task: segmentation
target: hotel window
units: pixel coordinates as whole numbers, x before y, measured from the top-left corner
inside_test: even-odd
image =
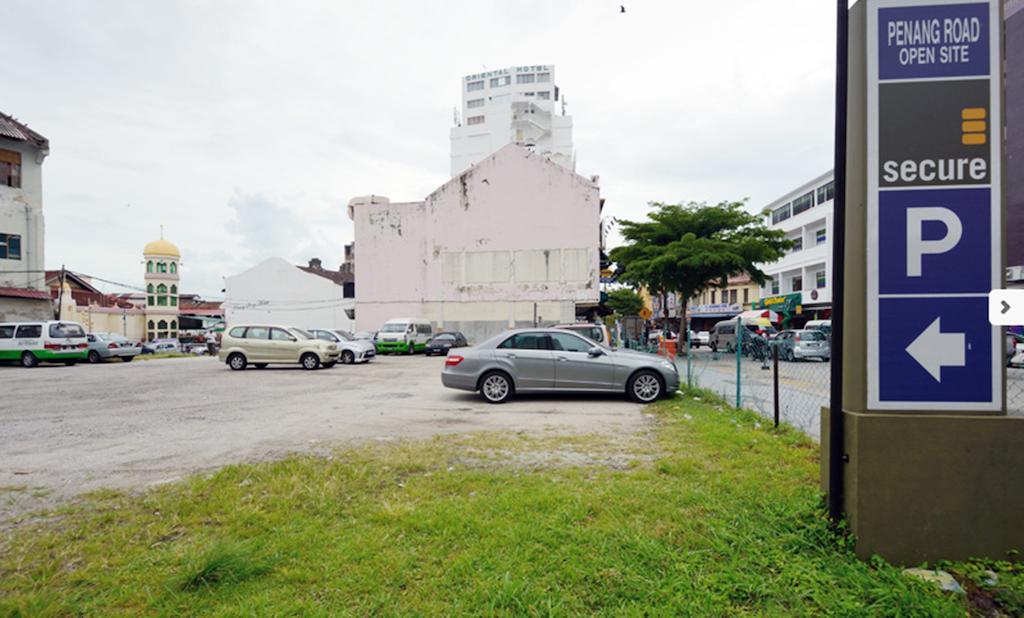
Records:
[[[537,92],[537,98],[543,100],[550,100],[551,96],[551,95],[550,91],[539,91],[541,92]]]
[[[779,279],[776,278],[771,280],[771,293],[777,295],[780,291],[780,286]]]
[[[816,288],[822,288],[826,287],[827,282],[826,273],[823,269],[815,272],[816,282]]]
[[[793,217],[808,210],[814,206],[814,193],[813,191],[795,199],[792,203],[792,211]]]
[[[738,291],[735,289],[733,289],[729,291],[730,298],[729,303],[732,304],[737,304],[738,296]]]
[[[164,262],[160,262],[158,263],[157,264],[157,272],[162,273],[167,273],[167,264]]]
[[[0,186],[6,186],[14,188],[21,188],[21,154],[17,152],[0,149]]]
[[[535,75],[531,73],[527,74],[520,74],[516,76],[516,84],[524,84],[535,83]]]
[[[467,125],[476,125],[483,124],[485,119],[483,115],[473,116],[467,118]]]
[[[484,89],[484,81],[480,80],[478,81],[468,82],[466,88],[467,91],[476,91]]]
[[[147,262],[147,264],[146,269],[147,273],[153,273],[154,271],[154,264],[151,260]]]
[[[490,88],[505,86],[510,84],[510,76],[501,76],[503,77],[490,78]]]
[[[20,235],[0,233],[0,259],[21,260],[21,239]]]
[[[817,189],[817,203],[821,204],[834,198],[834,182],[830,182]]]
[[[799,251],[803,249],[803,240],[802,236],[798,236],[798,237],[790,239],[794,243],[789,251],[791,253]]]
[[[822,244],[826,242],[827,236],[826,229],[822,228],[815,232],[815,240],[818,245]]]
[[[777,209],[773,211],[772,216],[772,223],[776,224],[789,218],[790,216],[790,205],[786,203],[786,205]]]
[[[797,292],[802,291],[802,276],[794,276],[791,282],[791,292]]]
[[[170,273],[172,274],[176,274],[177,270],[176,263],[172,262],[170,264]]]
[[[710,304],[716,304],[716,291],[711,291],[710,294]]]
[[[482,107],[484,104],[484,98],[478,98],[480,99],[475,99],[467,101],[467,108],[471,109],[476,108]]]
[[[744,288],[743,293],[743,303],[748,305],[749,301],[749,288]]]
[[[550,82],[550,73],[538,73],[536,76],[536,81],[539,83],[543,83]]]

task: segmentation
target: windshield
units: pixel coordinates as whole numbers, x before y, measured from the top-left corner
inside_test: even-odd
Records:
[[[304,330],[297,328],[291,328],[291,332],[298,336],[302,339],[314,339],[314,337],[308,332]]]
[[[446,341],[444,340],[455,341],[455,336],[451,334],[441,334],[434,337],[432,341]]]
[[[343,341],[352,341],[352,336],[347,333],[343,331],[339,331],[335,330],[336,331],[330,331]]]
[[[406,324],[396,323],[390,324],[385,324],[381,330],[381,332],[392,333],[404,333],[406,330]]]

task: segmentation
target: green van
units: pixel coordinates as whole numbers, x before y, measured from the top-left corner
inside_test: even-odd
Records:
[[[41,321],[35,322],[0,323],[0,361],[15,361],[26,367],[34,367],[41,362],[72,364],[86,360],[88,352],[88,344],[85,331],[79,323],[65,321]]]

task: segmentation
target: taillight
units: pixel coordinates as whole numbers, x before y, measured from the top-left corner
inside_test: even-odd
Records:
[[[44,344],[44,349],[49,350],[59,350],[61,349],[61,345],[57,344]]]
[[[459,355],[453,355],[446,357],[445,366],[456,366],[460,364],[464,359],[464,357]]]
[[[119,346],[115,343],[111,343],[109,344],[108,345],[108,349],[117,349],[118,347]]]
[[[795,337],[795,341],[799,342],[801,340],[801,336],[798,334],[796,334]]]
[[[88,346],[88,344],[86,343],[81,343],[77,345],[77,348],[82,349],[86,349]]]

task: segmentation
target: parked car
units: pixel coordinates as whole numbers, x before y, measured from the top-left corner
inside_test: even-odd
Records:
[[[364,341],[362,340],[370,341],[374,341],[377,333],[370,331],[358,331],[353,334],[353,339],[359,341]]]
[[[445,387],[470,391],[479,391],[486,401],[497,404],[505,402],[518,392],[567,391],[624,393],[636,402],[649,403],[675,392],[679,386],[679,376],[675,364],[659,356],[627,350],[615,350],[563,329],[522,329],[503,333],[475,346],[448,353],[442,373],[442,382]]]
[[[41,321],[37,322],[19,322],[0,323],[0,361],[16,361],[25,367],[35,367],[41,362],[63,363],[69,366],[86,359],[88,344],[85,331],[80,324],[74,322],[58,321]]]
[[[434,334],[430,322],[422,319],[412,318],[396,318],[386,322],[376,336],[375,341],[377,352],[381,353],[396,352],[404,352],[410,354],[423,350],[427,342]]]
[[[251,363],[258,369],[263,369],[269,364],[300,364],[304,369],[312,370],[321,367],[329,368],[337,363],[340,354],[339,345],[315,338],[308,332],[292,327],[261,325],[236,325],[227,330],[222,339],[222,345],[217,358],[226,363],[233,370],[243,370]]]
[[[371,361],[376,355],[375,347],[372,341],[353,339],[352,335],[344,331],[332,329],[314,329],[309,331],[313,336],[321,340],[337,344],[340,351],[340,361],[344,364],[362,363]]]
[[[141,354],[167,353],[181,353],[181,344],[176,340],[152,340],[154,341],[144,342],[142,345]]]
[[[786,330],[775,337],[775,343],[778,347],[779,358],[785,360],[792,361],[810,358],[817,358],[828,361],[831,355],[830,344],[827,337],[821,330]]]
[[[563,329],[573,331],[607,347],[613,347],[613,343],[610,331],[604,324],[592,323],[574,323],[570,324],[556,325],[555,328]]]
[[[464,335],[461,332],[453,331],[440,333],[431,338],[427,343],[424,349],[425,355],[430,356],[435,354],[446,355],[450,349],[465,347],[469,345]]]
[[[112,358],[118,358],[125,362],[131,362],[141,351],[141,347],[138,341],[120,335],[109,333],[89,333],[87,337],[88,347],[87,359],[89,363],[96,364]]]
[[[804,330],[817,330],[825,334],[827,339],[831,340],[832,328],[831,320],[809,320],[804,326]]]
[[[689,331],[690,343],[690,347],[696,349],[702,347],[706,347],[709,345],[710,337],[710,333],[707,331],[701,331],[697,332],[693,331]]]
[[[709,335],[709,345],[714,352],[723,349],[730,354],[736,350],[736,333],[737,319],[721,321],[715,324]],[[744,320],[743,325],[747,333],[754,335],[759,335],[768,339],[776,337],[777,331],[772,325],[759,323],[755,320]]]
[[[1007,367],[1024,367],[1024,335],[1006,332],[1006,361]]]

